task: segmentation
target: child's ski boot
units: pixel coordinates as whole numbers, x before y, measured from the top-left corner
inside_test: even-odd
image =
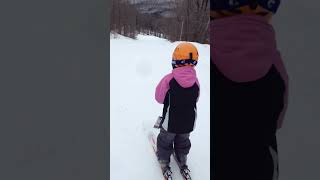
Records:
[[[166,180],[172,180],[172,172],[170,167],[167,161],[166,162],[162,162],[161,159],[159,162],[161,166],[162,172],[165,179]]]
[[[180,172],[182,176],[183,176],[185,180],[191,180],[190,170],[189,170],[187,165],[184,165],[180,167]]]

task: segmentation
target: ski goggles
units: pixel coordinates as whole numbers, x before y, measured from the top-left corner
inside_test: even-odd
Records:
[[[188,65],[192,65],[196,66],[197,65],[197,61],[192,59],[189,59],[185,60],[172,60],[172,67],[176,67]]]
[[[275,14],[276,13],[279,6],[280,6],[280,1],[282,0],[214,0],[210,5],[210,9],[213,10],[229,10],[236,9],[240,7],[248,5],[253,8],[259,5],[262,7]]]

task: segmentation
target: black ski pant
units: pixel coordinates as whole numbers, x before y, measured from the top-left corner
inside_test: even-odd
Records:
[[[278,180],[278,168],[277,145],[276,134],[278,117],[283,108],[284,82],[274,65],[265,76],[255,81],[240,83],[229,80],[213,65],[211,70],[213,83],[213,92],[211,102],[211,107],[213,105],[211,129],[212,134],[211,143],[213,162],[212,164],[213,168],[212,175],[213,179],[228,180]]]
[[[191,147],[191,143],[189,138],[190,134],[189,133],[181,134],[177,134],[166,131],[164,129],[160,129],[160,132],[157,138],[157,150],[158,160],[164,162],[168,164],[170,163],[170,157],[173,152],[176,154],[177,158],[181,165],[186,165],[187,161],[187,156],[189,153]]]

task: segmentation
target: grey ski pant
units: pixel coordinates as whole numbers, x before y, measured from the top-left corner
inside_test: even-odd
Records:
[[[190,134],[189,133],[183,134],[177,134],[165,131],[164,129],[160,129],[160,132],[157,138],[157,150],[158,160],[169,164],[170,160],[170,157],[173,152],[176,154],[177,158],[181,165],[186,165],[187,157],[191,147],[191,143],[189,138]]]

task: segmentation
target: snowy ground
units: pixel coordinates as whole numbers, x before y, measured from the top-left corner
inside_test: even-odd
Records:
[[[155,87],[162,77],[171,71],[171,56],[174,48],[179,42],[172,43],[166,40],[151,36],[139,35],[136,40],[120,36],[115,37],[111,36],[110,45],[111,49],[110,70],[110,98],[111,110],[110,108],[111,122],[110,126],[111,134],[111,152],[110,156],[111,176],[111,180],[127,180],[131,179],[148,180],[163,180],[161,173],[154,154],[147,138],[148,132],[153,131],[158,134],[158,131],[152,128],[157,116],[161,114],[162,106],[155,101],[154,96]],[[199,62],[196,68],[198,77],[200,82],[201,94],[198,104],[198,117],[195,131],[191,135],[192,146],[188,161],[189,167],[192,172],[193,180],[210,180],[210,70],[209,66],[210,52],[210,46],[194,43],[199,52]],[[174,176],[175,180],[182,179],[175,165],[174,168]]]

